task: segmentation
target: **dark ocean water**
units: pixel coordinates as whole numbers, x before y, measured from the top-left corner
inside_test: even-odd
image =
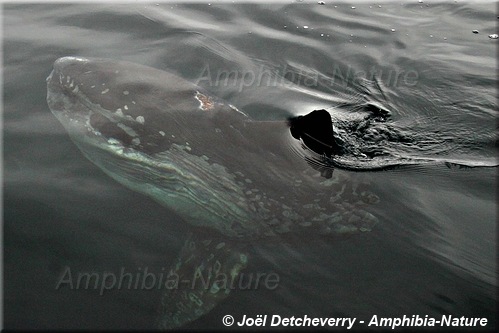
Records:
[[[498,33],[496,2],[416,1],[380,3],[363,2],[345,3],[308,1],[249,4],[220,3],[51,5],[7,4],[3,6],[3,48],[4,286],[4,328],[154,329],[161,290],[110,290],[99,296],[99,290],[74,290],[56,287],[68,266],[73,274],[89,272],[159,272],[173,263],[188,229],[179,217],[151,200],[116,183],[82,155],[46,105],[46,80],[57,57],[73,55],[121,59],[173,71],[242,109],[255,119],[278,119],[326,107],[336,123],[349,122],[362,105],[373,104],[391,112],[388,130],[410,138],[410,144],[392,140],[383,147],[394,156],[417,162],[413,167],[376,172],[351,172],[339,169],[334,171],[369,184],[369,190],[381,199],[368,210],[381,221],[372,231],[343,239],[300,239],[299,235],[289,242],[259,241],[251,252],[248,272],[274,272],[281,277],[278,289],[237,290],[210,313],[187,327],[223,329],[221,318],[228,313],[239,319],[244,315],[273,314],[284,316],[349,316],[368,321],[372,315],[391,317],[413,315],[437,317],[443,314],[489,318],[488,328],[495,327],[497,306],[497,192],[497,40],[487,36]],[[217,81],[217,75],[235,71],[241,76]]]

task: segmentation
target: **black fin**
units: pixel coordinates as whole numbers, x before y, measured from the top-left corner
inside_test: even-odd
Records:
[[[335,141],[334,136],[331,117],[329,113],[323,109],[321,110],[315,110],[304,116],[293,117],[288,119],[291,134],[295,139],[299,140],[301,139],[306,146],[308,148],[320,155],[324,155],[328,157],[335,155],[340,151]]]

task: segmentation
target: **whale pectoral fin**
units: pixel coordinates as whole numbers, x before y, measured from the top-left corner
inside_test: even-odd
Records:
[[[231,288],[242,270],[246,267],[247,257],[241,245],[234,241],[229,241],[211,237],[204,234],[196,234],[192,233],[185,242],[174,266],[170,271],[169,278],[170,285],[165,284],[165,291],[163,295],[158,326],[162,329],[171,329],[180,327],[187,323],[195,320],[212,310],[215,306],[229,295]]]

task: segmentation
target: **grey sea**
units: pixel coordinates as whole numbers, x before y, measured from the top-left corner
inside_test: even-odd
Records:
[[[357,318],[353,329],[365,330],[373,317],[382,318],[486,318],[487,324],[467,328],[482,330],[497,329],[497,77],[497,2],[445,1],[338,2],[325,0],[242,3],[213,1],[168,3],[6,3],[2,4],[3,74],[3,327],[7,329],[154,329],[162,294],[161,287],[189,231],[189,223],[166,208],[114,181],[83,156],[46,104],[46,80],[56,59],[65,56],[101,57],[133,62],[171,71],[245,111],[253,120],[282,120],[291,115],[302,115],[318,109],[328,109],[334,122],[346,122],[359,111],[359,105],[377,105],[389,111],[391,128],[403,134],[404,144],[392,139],[389,147],[379,146],[412,165],[379,171],[335,169],[334,173],[350,179],[360,179],[380,201],[367,209],[380,221],[371,231],[345,237],[293,237],[255,240],[249,253],[245,279],[257,279],[255,275],[278,277],[278,286],[262,285],[253,280],[251,285],[238,286],[209,313],[183,327],[187,329],[225,329],[223,317],[230,314],[236,321],[265,314],[269,317]],[[124,280],[122,284],[102,281],[106,276]],[[102,280],[84,280],[91,274]],[[436,324],[435,330],[449,329]]]

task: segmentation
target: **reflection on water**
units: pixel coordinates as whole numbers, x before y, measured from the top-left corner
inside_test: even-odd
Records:
[[[203,4],[5,5],[3,11],[4,33],[4,265],[5,325],[9,328],[154,328],[161,290],[112,290],[99,297],[99,290],[54,289],[67,266],[74,272],[128,272],[168,270],[180,250],[190,228],[174,213],[114,182],[82,156],[47,107],[45,81],[56,58],[68,55],[96,56],[131,61],[174,72],[245,111],[254,120],[275,120],[326,108],[331,114],[333,124],[352,154],[338,161],[350,166],[365,156],[386,152],[402,160],[421,160],[412,167],[376,172],[353,172],[337,167],[334,174],[362,184],[381,199],[369,211],[381,221],[372,232],[344,239],[321,237],[308,240],[297,235],[253,243],[246,272],[277,273],[281,279],[278,289],[236,290],[207,316],[187,326],[191,328],[220,328],[223,315],[230,314],[237,318],[265,313],[287,316],[348,316],[367,321],[373,314],[390,317],[406,314],[487,317],[493,323],[497,299],[496,236],[496,94],[495,57],[497,41],[487,36],[496,32],[496,19],[493,3],[392,3],[356,5],[308,2],[266,4]],[[368,133],[361,129],[363,116],[374,107],[388,113],[370,124]],[[360,142],[370,142],[367,148],[356,145]]]

